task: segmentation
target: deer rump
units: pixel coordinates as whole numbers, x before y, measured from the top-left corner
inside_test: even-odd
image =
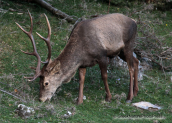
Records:
[[[17,24],[30,38],[32,42],[34,49],[34,53],[29,53],[23,52],[30,55],[35,55],[38,60],[38,64],[36,70],[36,74],[29,80],[33,81],[38,77],[40,77],[40,100],[43,101],[50,100],[53,95],[58,87],[63,83],[69,82],[74,75],[78,68],[79,70],[79,96],[77,101],[77,105],[83,103],[83,92],[85,76],[86,71],[86,67],[90,67],[98,64],[100,68],[103,81],[105,86],[106,94],[106,101],[111,101],[112,96],[110,92],[107,80],[107,66],[108,64],[107,57],[112,58],[117,55],[127,62],[129,70],[130,77],[129,94],[128,92],[127,102],[131,102],[132,98],[137,95],[138,89],[138,83],[137,79],[138,73],[138,61],[133,55],[133,50],[134,42],[137,30],[137,26],[134,20],[124,15],[117,13],[113,14],[109,14],[93,18],[93,19],[81,21],[82,22],[77,23],[72,31],[68,42],[63,50],[60,54],[56,59],[52,61],[50,60],[51,56],[51,48],[50,43],[51,29],[47,16],[46,18],[48,25],[49,32],[47,39],[38,34],[47,44],[49,53],[48,52],[48,57],[42,69],[40,71],[40,58],[36,50],[35,42],[32,35],[32,30],[33,26],[32,19],[30,13],[29,13],[31,21],[31,27],[30,32],[26,32],[19,24]]]

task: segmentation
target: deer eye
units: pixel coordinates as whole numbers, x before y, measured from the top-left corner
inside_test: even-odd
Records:
[[[48,86],[49,84],[49,82],[45,82],[44,85],[44,86]]]

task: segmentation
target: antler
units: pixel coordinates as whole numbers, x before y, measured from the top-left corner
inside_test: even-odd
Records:
[[[48,34],[47,38],[45,38],[38,33],[36,32],[38,36],[46,42],[48,49],[48,56],[46,61],[45,62],[41,62],[45,64],[49,62],[51,57],[51,46],[50,41],[51,33],[51,29],[49,21],[47,16],[44,14],[45,17],[47,22],[48,28]]]
[[[26,34],[27,34],[31,41],[33,46],[33,50],[35,50],[31,53],[27,52],[25,52],[21,50],[22,52],[29,55],[33,55],[36,56],[38,61],[36,69],[36,74],[32,77],[24,77],[30,80],[28,81],[33,81],[34,80],[41,75],[41,70],[40,69],[41,63],[41,59],[37,51],[34,39],[32,33],[33,28],[33,24],[32,17],[28,9],[28,13],[30,17],[31,24],[30,31],[28,32],[23,29],[16,21],[16,23],[22,31]]]

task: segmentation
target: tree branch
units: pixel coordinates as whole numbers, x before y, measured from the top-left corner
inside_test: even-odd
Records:
[[[78,19],[79,18],[75,17],[77,19],[75,19],[71,16],[70,16],[63,12],[53,7],[48,3],[43,0],[34,0],[35,3],[36,1],[36,3],[44,8],[57,16],[68,21],[69,22],[74,24]]]
[[[0,91],[1,91],[14,97],[23,101],[23,102],[27,102],[26,101],[10,93],[4,90],[0,89]]]

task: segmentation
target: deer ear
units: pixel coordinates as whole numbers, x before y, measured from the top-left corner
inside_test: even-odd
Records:
[[[60,72],[60,61],[57,61],[55,66],[54,67],[51,72],[53,74]]]
[[[58,60],[53,61],[52,63],[51,59],[49,63],[47,66],[46,70],[49,72],[57,71],[57,69],[60,69],[60,61]]]

